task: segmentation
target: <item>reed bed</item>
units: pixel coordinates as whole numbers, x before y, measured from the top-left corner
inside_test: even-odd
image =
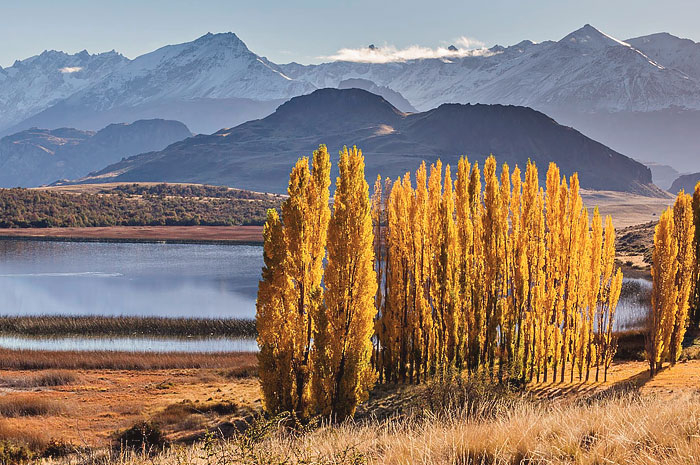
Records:
[[[117,317],[97,316],[47,316],[6,316],[0,317],[0,333],[11,334],[19,334],[25,336],[74,336],[78,335],[103,336],[133,336],[208,337],[212,336],[229,337],[256,337],[255,320],[239,319],[208,319],[186,318],[145,317],[121,316]]]
[[[77,376],[73,372],[66,370],[48,370],[48,371],[32,374],[20,377],[12,377],[0,376],[0,387],[21,388],[52,387],[62,386],[72,384],[77,380]]]
[[[15,395],[0,396],[0,416],[7,418],[30,416],[37,416],[56,415],[64,412],[64,406],[59,402],[27,394]]]
[[[257,362],[255,353],[230,352],[214,353],[143,353],[100,351],[91,352],[87,351],[41,351],[0,349],[0,369],[27,370],[72,370],[76,369],[141,370],[203,368],[225,369],[235,377],[235,372],[248,373],[255,372]]]

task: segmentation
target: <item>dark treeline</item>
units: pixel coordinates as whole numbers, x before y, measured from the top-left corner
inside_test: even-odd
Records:
[[[139,188],[134,186],[126,186],[124,190],[96,194],[84,193],[70,193],[22,188],[0,189],[0,228],[60,227],[137,226],[179,226],[202,225],[207,226],[260,225],[264,223],[267,209],[278,207],[281,201],[279,196],[240,191],[230,191],[225,188],[202,186],[200,194],[220,192],[218,197],[197,194],[199,187],[162,185],[164,186],[142,186],[144,190],[138,194]],[[223,197],[224,191],[230,192],[227,197]]]
[[[116,186],[112,189],[105,189],[100,193],[122,193],[132,195],[144,195],[193,197],[204,198],[248,199],[249,200],[269,200],[270,194],[261,193],[219,186],[184,184],[172,184],[162,183],[154,185],[149,185],[133,183]],[[281,197],[279,194],[275,197]]]

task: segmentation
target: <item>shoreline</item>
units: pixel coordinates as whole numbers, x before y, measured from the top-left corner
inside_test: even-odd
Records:
[[[0,240],[55,241],[64,242],[140,243],[197,244],[228,245],[245,245],[258,246],[263,244],[262,235],[262,226],[125,226],[91,227],[45,228],[8,228],[0,229]]]

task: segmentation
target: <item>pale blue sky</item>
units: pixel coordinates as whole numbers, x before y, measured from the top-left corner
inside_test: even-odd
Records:
[[[479,40],[487,46],[514,44],[523,39],[538,41],[560,38],[587,22],[620,39],[663,31],[700,41],[700,1],[692,0],[492,0],[475,2],[454,0],[354,1],[310,0],[96,0],[0,0],[0,66],[10,66],[14,61],[37,54],[46,49],[57,49],[73,53],[85,49],[93,53],[114,49],[131,58],[167,44],[190,41],[207,32],[235,32],[254,52],[281,63],[292,61],[314,63],[342,48],[358,48],[373,43],[379,46],[389,44],[401,48],[413,45],[432,47],[444,46],[463,36]]]

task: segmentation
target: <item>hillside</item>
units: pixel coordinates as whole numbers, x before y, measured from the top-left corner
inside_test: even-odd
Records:
[[[542,113],[523,107],[492,105],[470,105],[446,104],[424,113],[404,114],[380,97],[359,89],[323,89],[306,96],[291,99],[270,116],[209,135],[199,135],[174,144],[162,151],[143,154],[121,161],[79,181],[83,183],[153,181],[209,183],[268,192],[285,192],[289,169],[300,155],[308,155],[321,143],[325,143],[333,155],[344,145],[357,145],[366,153],[367,179],[372,180],[379,174],[393,179],[409,170],[415,170],[423,159],[432,162],[439,158],[453,166],[461,155],[468,155],[471,161],[483,161],[491,152],[501,162],[524,167],[529,158],[538,163],[542,177],[549,162],[555,161],[566,175],[578,171],[583,188],[629,192],[660,196],[660,190],[652,185],[649,169],[570,128],[562,126]]]
[[[126,157],[150,151],[163,149],[172,143],[192,135],[185,125],[177,121],[155,120],[141,120],[130,124],[112,124],[96,132],[65,128],[52,130],[33,128],[0,139],[0,187],[32,187],[50,183],[60,179],[79,177]]]
[[[669,190],[672,193],[677,193],[683,190],[687,193],[693,193],[697,184],[700,183],[700,173],[694,173],[680,176],[674,181]]]

